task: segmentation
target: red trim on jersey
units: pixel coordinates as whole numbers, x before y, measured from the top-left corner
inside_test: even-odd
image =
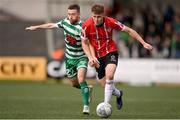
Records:
[[[98,57],[99,58],[104,56],[111,52],[117,51],[117,47],[115,42],[114,42],[112,38],[113,30],[113,29],[122,30],[124,29],[124,25],[119,22],[116,20],[112,18],[108,17],[104,17],[104,23],[103,25],[98,27],[94,25],[93,19],[91,18],[87,19],[83,24],[82,27],[83,31],[82,34],[82,39],[89,39],[90,43],[93,47],[94,46],[96,57]]]

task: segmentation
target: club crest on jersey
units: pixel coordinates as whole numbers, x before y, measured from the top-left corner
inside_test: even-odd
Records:
[[[113,55],[112,55],[110,60],[116,62],[115,56]]]
[[[113,29],[109,28],[108,27],[107,32],[111,32],[111,30]]]

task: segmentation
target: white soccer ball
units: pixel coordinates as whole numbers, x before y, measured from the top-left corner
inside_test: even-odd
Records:
[[[102,102],[98,104],[96,110],[97,115],[100,117],[105,118],[109,118],[107,117],[111,116],[112,112],[112,106],[108,103]]]

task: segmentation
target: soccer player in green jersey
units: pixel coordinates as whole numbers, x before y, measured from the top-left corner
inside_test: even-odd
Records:
[[[73,87],[75,87],[79,89],[81,89],[84,106],[83,107],[83,114],[89,114],[90,91],[92,90],[92,86],[88,86],[86,81],[85,80],[87,69],[88,62],[88,58],[87,57],[83,51],[81,44],[81,38],[80,38],[82,27],[82,23],[80,19],[80,9],[79,5],[75,4],[73,4],[69,6],[67,11],[68,17],[59,21],[60,22],[54,23],[47,23],[40,25],[31,26],[26,28],[26,30],[46,29],[57,28],[61,28],[64,30],[65,40],[66,49],[65,53],[66,61],[65,59],[66,67],[66,73],[71,82]]]

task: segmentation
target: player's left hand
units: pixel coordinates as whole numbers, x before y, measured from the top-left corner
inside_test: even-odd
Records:
[[[35,26],[29,26],[31,27],[27,27],[26,30],[36,30],[38,28]]]
[[[154,47],[147,43],[144,43],[143,46],[145,49],[152,50],[153,48]]]

